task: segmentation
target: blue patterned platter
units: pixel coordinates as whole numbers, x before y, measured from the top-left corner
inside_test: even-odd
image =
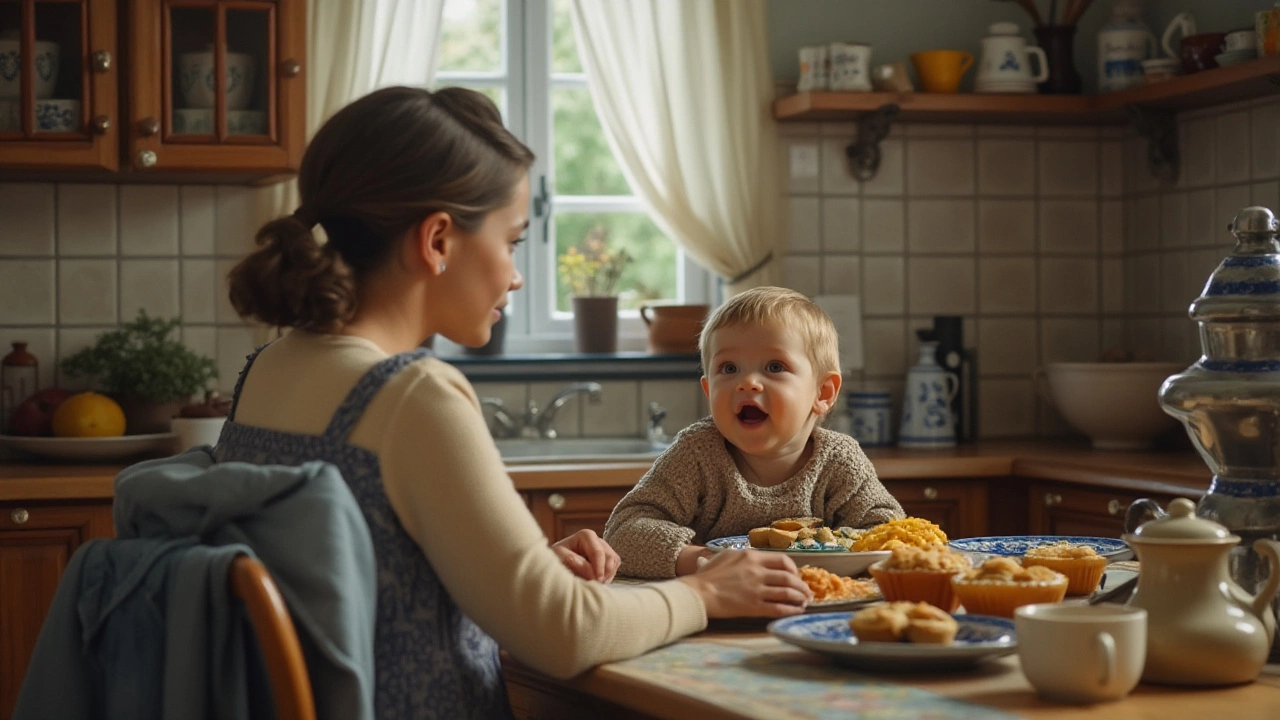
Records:
[[[889,556],[890,552],[884,551],[852,552],[841,547],[824,549],[795,549],[777,550],[769,548],[753,548],[762,552],[777,552],[790,556],[797,566],[808,565],[822,568],[837,574],[851,577],[866,571],[870,565]],[[747,535],[741,535],[714,539],[707,542],[706,547],[712,551],[752,549]]]
[[[767,627],[770,633],[784,642],[825,655],[840,663],[866,670],[901,671],[928,671],[961,668],[1014,653],[1017,646],[1013,620],[977,615],[956,615],[959,629],[954,642],[948,645],[874,642],[859,642],[849,627],[850,611],[793,616],[773,621]]]
[[[1056,536],[1038,535],[1036,536],[997,536],[954,539],[948,543],[953,549],[964,552],[979,553],[1012,557],[1022,557],[1030,548],[1061,542],[1091,547],[1100,555],[1111,561],[1123,560],[1132,557],[1132,551],[1122,540],[1108,538],[1081,536]]]

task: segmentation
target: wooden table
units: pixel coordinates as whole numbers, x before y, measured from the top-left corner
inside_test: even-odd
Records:
[[[1140,684],[1130,696],[1117,702],[1085,706],[1056,705],[1040,700],[1021,672],[1015,654],[969,670],[938,674],[869,674],[840,667],[820,656],[775,640],[756,624],[717,624],[706,632],[630,661],[610,663],[566,681],[552,679],[504,656],[504,665],[512,706],[518,718],[662,718],[678,720],[817,720],[861,717],[875,709],[877,718],[921,718],[930,699],[940,718],[1027,718],[1031,720],[1095,720],[1102,717],[1130,720],[1219,720],[1275,720],[1280,717],[1280,665],[1268,665],[1257,682],[1225,688],[1187,688]],[[778,682],[794,683],[796,694],[776,690]],[[685,672],[700,662],[707,672]]]

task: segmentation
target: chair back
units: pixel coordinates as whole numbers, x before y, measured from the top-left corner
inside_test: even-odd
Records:
[[[270,575],[263,564],[255,558],[242,554],[233,561],[228,578],[232,594],[244,602],[264,659],[278,720],[315,720],[314,699],[305,661],[297,635],[286,605]]]

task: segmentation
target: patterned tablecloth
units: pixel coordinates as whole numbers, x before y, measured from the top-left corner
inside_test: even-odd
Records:
[[[856,673],[799,649],[780,649],[772,638],[683,641],[633,659],[608,665],[610,670],[684,694],[748,717],[763,720],[847,720],[852,717],[864,720],[1002,720],[1016,717],[994,709],[953,700],[934,693]]]

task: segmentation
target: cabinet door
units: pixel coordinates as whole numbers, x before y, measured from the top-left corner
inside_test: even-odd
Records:
[[[128,134],[128,161],[134,170],[151,173],[170,171],[201,171],[223,176],[269,178],[294,173],[299,166],[305,137],[305,83],[303,73],[305,27],[305,0],[137,0],[130,4],[128,33],[131,125]]]
[[[925,518],[939,525],[948,536],[955,538],[981,536],[987,532],[987,482],[983,480],[940,479],[936,480],[883,480],[884,485],[903,507],[908,516]]]
[[[1030,529],[1031,534],[1062,535],[1080,535],[1100,537],[1118,538],[1124,533],[1124,520],[1127,509],[1132,502],[1141,497],[1150,497],[1165,507],[1174,496],[1159,494],[1145,494],[1128,491],[1111,491],[1103,488],[1087,487],[1065,483],[1040,482],[1029,485]],[[1194,498],[1197,494],[1189,491],[1186,496]]]
[[[605,523],[615,506],[631,488],[599,488],[555,491],[533,491],[529,493],[532,512],[550,542],[556,542],[582,529],[591,529],[602,536]]]
[[[0,170],[56,169],[61,170],[110,171],[118,169],[119,118],[117,113],[118,71],[116,0],[0,2]]]
[[[81,544],[91,538],[113,536],[113,530],[110,500],[98,503],[70,504],[38,502],[0,504],[0,582],[3,588],[3,601],[0,605],[0,720],[10,718],[33,648],[64,569],[70,557]]]

